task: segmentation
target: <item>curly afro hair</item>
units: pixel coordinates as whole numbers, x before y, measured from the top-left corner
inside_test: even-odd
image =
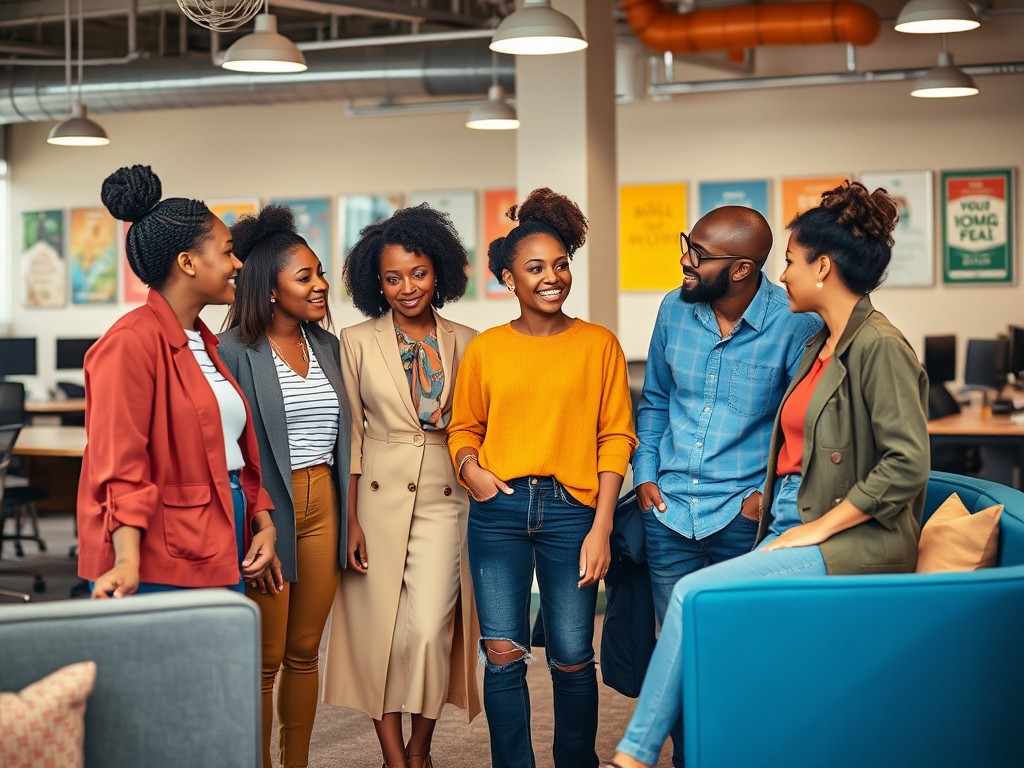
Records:
[[[243,215],[231,228],[234,255],[244,264],[236,280],[235,298],[225,322],[225,328],[239,327],[241,342],[256,349],[261,343],[272,318],[271,292],[278,286],[278,276],[287,266],[294,249],[298,246],[308,246],[307,241],[298,234],[293,213],[288,207],[271,205],[263,209],[258,215]],[[331,320],[329,305],[321,326],[330,328]]]
[[[518,224],[508,236],[498,238],[490,243],[488,250],[488,266],[494,276],[500,280],[504,270],[509,269],[517,255],[520,243],[527,237],[534,234],[543,233],[551,235],[562,245],[570,259],[586,240],[588,225],[587,219],[574,201],[547,188],[540,188],[533,191],[521,205],[511,207],[505,215]]]
[[[897,205],[882,187],[870,194],[864,185],[846,180],[841,186],[823,193],[820,205],[797,216],[789,225],[798,243],[810,251],[809,262],[827,253],[835,265],[842,281],[854,294],[865,295],[876,289],[883,281],[890,260],[894,241],[892,234],[899,219]]]
[[[387,313],[389,306],[381,291],[380,263],[384,247],[395,245],[429,258],[433,265],[436,281],[431,304],[436,308],[458,300],[465,294],[468,284],[468,256],[448,215],[425,204],[400,210],[387,219],[369,225],[360,232],[360,238],[345,258],[343,272],[345,285],[357,309],[367,317],[378,318]]]

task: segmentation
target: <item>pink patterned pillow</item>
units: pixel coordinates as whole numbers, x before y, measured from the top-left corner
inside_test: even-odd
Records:
[[[84,761],[83,750],[85,701],[93,689],[96,673],[96,664],[90,661],[69,665],[28,686],[18,693],[0,693],[0,764],[6,768],[82,768]]]

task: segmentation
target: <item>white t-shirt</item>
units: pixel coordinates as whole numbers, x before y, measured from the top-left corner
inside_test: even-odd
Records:
[[[207,352],[200,333],[185,329],[189,342],[189,349],[195,357],[212,388],[218,402],[224,436],[227,465],[227,471],[239,470],[246,465],[238,442],[242,436],[246,425],[246,415],[244,402],[233,386],[217,369]]]
[[[322,369],[312,347],[306,338],[306,347],[309,352],[309,368],[306,378],[301,377],[274,353],[274,360],[283,396],[287,422],[291,466],[292,470],[323,464],[332,465],[338,432],[339,406],[338,396]]]

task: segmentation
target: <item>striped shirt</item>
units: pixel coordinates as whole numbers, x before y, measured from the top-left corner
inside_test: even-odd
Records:
[[[299,376],[275,353],[273,354],[283,396],[287,423],[291,468],[295,470],[322,464],[333,465],[340,409],[337,393],[324,373],[311,346],[306,337],[306,345],[309,355],[309,367],[306,378]]]
[[[240,470],[245,464],[238,442],[241,438],[246,424],[246,414],[244,402],[232,384],[222,375],[213,362],[198,331],[184,329],[188,339],[188,346],[210,384],[217,399],[220,413],[225,443],[225,450],[227,462],[227,471]]]

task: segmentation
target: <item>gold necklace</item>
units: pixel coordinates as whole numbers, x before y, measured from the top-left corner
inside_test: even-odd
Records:
[[[273,350],[276,354],[293,372],[298,373],[285,357],[283,352],[277,343],[268,335],[268,340]],[[306,353],[305,340],[304,338],[294,344],[299,345],[301,349],[302,361],[308,363],[308,358]]]

